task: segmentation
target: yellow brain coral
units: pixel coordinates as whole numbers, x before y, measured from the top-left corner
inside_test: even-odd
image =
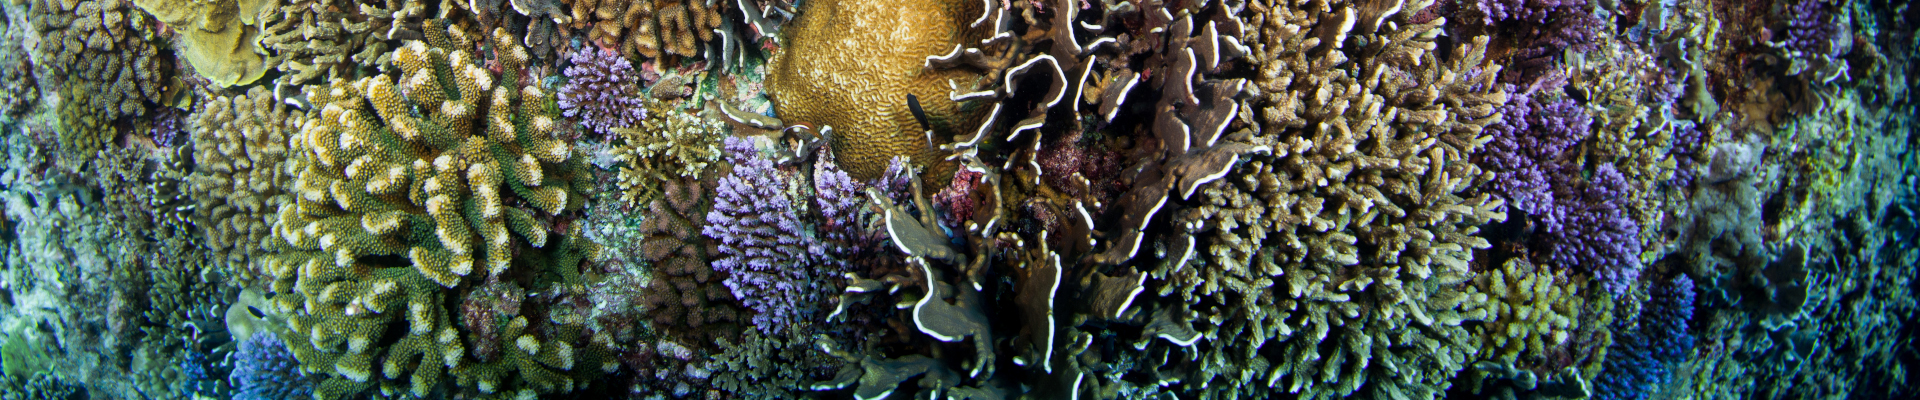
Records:
[[[912,0],[847,1],[823,0],[809,2],[785,31],[787,47],[769,62],[774,67],[765,82],[777,113],[786,122],[834,128],[833,150],[842,166],[857,179],[868,180],[881,176],[893,156],[909,156],[918,165],[936,159],[931,142],[908,106],[907,95],[916,95],[935,131],[949,132],[980,117],[979,109],[950,100],[948,81],[954,80],[962,87],[971,87],[983,75],[966,69],[925,69],[926,56],[946,54],[962,43],[976,43],[990,33],[991,23],[970,26],[982,13],[980,1],[944,0],[928,5]]]

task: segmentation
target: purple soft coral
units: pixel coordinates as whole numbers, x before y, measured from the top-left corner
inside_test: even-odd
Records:
[[[578,118],[583,125],[604,136],[612,129],[636,126],[647,116],[640,88],[632,78],[636,75],[629,61],[612,51],[590,47],[576,52],[570,59],[572,66],[563,71],[569,81],[559,89],[558,104],[565,116]]]
[[[1615,293],[1623,293],[1641,269],[1639,258],[1638,224],[1626,215],[1625,201],[1629,188],[1624,177],[1610,164],[1599,164],[1589,176],[1567,153],[1575,145],[1589,136],[1591,120],[1578,102],[1571,100],[1544,102],[1535,100],[1532,93],[1516,94],[1502,110],[1506,120],[1489,128],[1492,138],[1479,163],[1497,175],[1493,188],[1506,196],[1513,207],[1533,218],[1537,227],[1533,246],[1547,257],[1546,262],[1566,268],[1577,268],[1595,274]]]
[[[731,174],[721,178],[715,193],[715,200],[702,233],[720,241],[719,249],[723,257],[713,262],[714,269],[729,274],[724,282],[744,305],[756,311],[752,321],[762,332],[775,333],[813,313],[811,307],[821,299],[823,286],[818,283],[809,267],[826,259],[825,247],[808,232],[788,194],[791,185],[788,174],[777,169],[773,162],[759,155],[751,140],[728,136],[724,145],[734,166]]]

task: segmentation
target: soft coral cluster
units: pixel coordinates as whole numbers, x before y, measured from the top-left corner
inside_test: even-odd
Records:
[[[703,235],[719,240],[720,257],[712,265],[715,270],[728,274],[725,283],[744,304],[757,312],[753,317],[753,324],[763,332],[776,333],[811,314],[812,305],[822,301],[824,289],[814,278],[815,273],[807,267],[827,259],[826,247],[809,232],[790,195],[791,181],[787,173],[778,169],[771,160],[761,156],[752,141],[736,137],[728,137],[725,146],[733,166],[732,173],[721,178],[715,193],[713,210],[707,214],[708,225],[702,228]]]
[[[1577,268],[1595,274],[1613,293],[1623,293],[1639,274],[1641,245],[1634,237],[1639,231],[1638,224],[1627,214],[1626,203],[1630,187],[1622,174],[1610,164],[1601,163],[1590,168],[1583,167],[1573,150],[1576,145],[1590,136],[1591,118],[1578,102],[1570,99],[1554,100],[1535,99],[1540,93],[1514,95],[1502,109],[1505,120],[1488,128],[1492,138],[1479,163],[1498,176],[1493,183],[1494,190],[1506,196],[1511,206],[1531,217],[1536,227],[1532,246],[1548,263],[1564,268]]]

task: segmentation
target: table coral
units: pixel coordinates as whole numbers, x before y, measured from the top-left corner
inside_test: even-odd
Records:
[[[581,328],[586,318],[565,299],[582,295],[581,264],[598,252],[598,246],[577,237],[575,230],[559,226],[561,214],[582,208],[588,181],[583,161],[571,156],[571,144],[554,136],[562,123],[550,93],[517,80],[518,73],[495,74],[481,67],[477,55],[449,43],[469,43],[460,29],[430,30],[426,42],[410,41],[393,58],[406,75],[398,83],[386,76],[339,82],[309,95],[322,109],[295,141],[295,205],[282,209],[273,232],[287,247],[268,261],[281,311],[291,313],[292,337],[286,340],[306,372],[329,375],[316,389],[316,398],[356,397],[376,389],[385,396],[423,397],[445,382],[473,396],[501,397],[574,390],[615,365],[604,358],[605,339],[589,338]],[[483,282],[507,281],[530,287],[522,312],[488,321],[470,321],[450,308]],[[501,31],[490,36],[503,71],[519,71],[529,57]],[[462,329],[484,324],[498,326],[491,338]],[[497,354],[479,354],[482,347],[498,348]]]
[[[823,1],[806,3],[798,17],[783,29],[785,48],[771,59],[766,85],[777,115],[788,124],[806,124],[818,132],[831,125],[833,132],[832,143],[837,159],[851,176],[862,181],[878,178],[893,156],[909,156],[914,165],[924,166],[940,164],[942,157],[929,141],[971,129],[986,107],[951,100],[949,80],[970,86],[982,75],[966,68],[925,70],[927,57],[949,53],[957,45],[975,42],[987,36],[988,26],[969,23],[983,13],[980,2],[954,0],[928,6],[896,1]],[[915,95],[936,135],[931,140],[908,106],[908,95]],[[946,175],[937,170],[922,176],[944,185]]]
[[[240,96],[216,96],[199,112],[192,114],[189,123],[192,133],[194,158],[198,164],[189,178],[192,196],[197,204],[195,211],[196,223],[203,229],[207,247],[220,254],[217,259],[242,282],[265,283],[269,274],[252,266],[252,255],[272,245],[271,228],[281,208],[294,203],[290,185],[296,171],[291,170],[289,145],[306,119],[306,113],[279,103],[263,88],[257,87]]]

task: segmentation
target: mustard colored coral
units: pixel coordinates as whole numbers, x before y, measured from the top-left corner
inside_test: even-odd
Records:
[[[951,100],[949,80],[970,88],[984,75],[967,69],[926,69],[927,57],[948,54],[958,45],[976,43],[990,34],[989,26],[972,24],[983,12],[980,2],[964,0],[941,1],[930,4],[900,0],[876,1],[824,1],[808,2],[795,20],[783,30],[786,47],[769,61],[770,69],[766,84],[777,115],[788,124],[804,124],[819,132],[832,126],[834,153],[841,164],[856,180],[878,179],[893,156],[909,156],[915,165],[929,165],[942,158],[933,147],[959,130],[970,130],[985,109],[980,105]],[[917,97],[936,133],[930,138],[907,105],[909,94]]]

